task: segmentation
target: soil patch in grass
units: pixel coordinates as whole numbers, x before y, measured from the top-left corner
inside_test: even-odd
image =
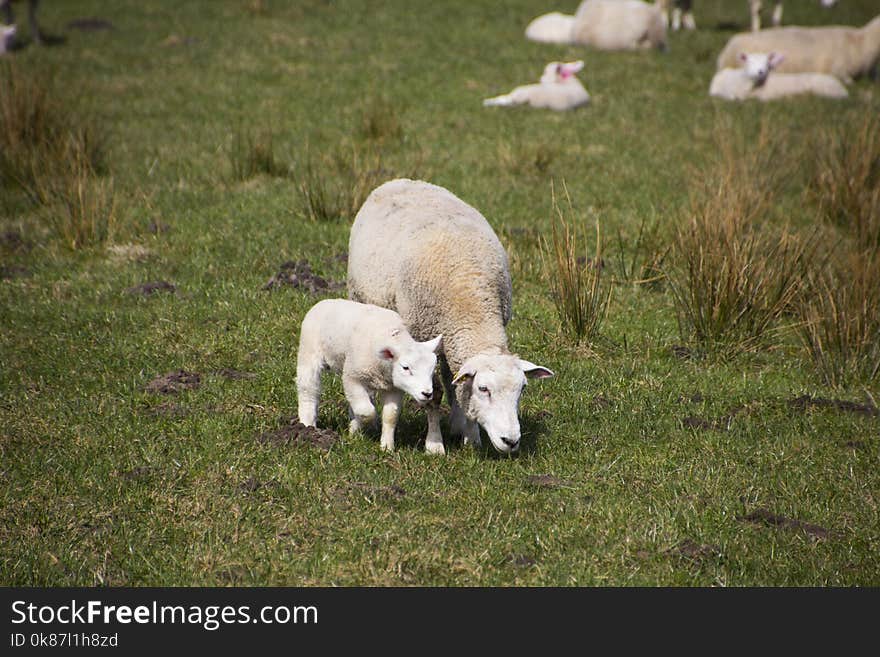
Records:
[[[774,513],[767,509],[759,508],[745,515],[737,516],[738,520],[755,524],[760,524],[785,529],[800,530],[817,539],[826,539],[829,535],[829,531],[823,527],[796,519],[790,518]]]
[[[278,273],[272,276],[263,287],[264,291],[280,287],[287,286],[306,290],[313,294],[338,290],[345,288],[345,283],[326,279],[313,273],[310,264],[305,260],[298,261],[288,261],[282,264]]]
[[[172,293],[176,292],[176,286],[166,281],[155,281],[153,282],[146,282],[130,288],[126,289],[126,293],[132,295],[137,295],[147,297],[152,295],[157,292],[164,291]]]
[[[861,404],[851,401],[813,397],[809,395],[803,395],[788,402],[791,407],[805,412],[809,407],[824,408],[831,408],[842,411],[854,413],[870,417],[876,417],[880,416],[880,410],[872,404]]]
[[[30,275],[30,271],[26,267],[15,265],[2,265],[0,268],[0,279],[5,280],[11,280],[17,278],[25,277]]]
[[[322,429],[307,426],[298,421],[298,417],[292,417],[279,428],[273,431],[264,432],[257,437],[257,442],[277,447],[292,445],[310,445],[326,451],[330,449],[339,439],[339,435],[331,429]]]
[[[677,557],[685,561],[696,564],[700,564],[708,559],[715,558],[720,554],[720,550],[716,546],[699,544],[690,539],[686,539],[665,552],[668,554]]]
[[[155,378],[146,385],[145,391],[154,394],[176,394],[182,390],[195,389],[199,387],[201,382],[201,378],[200,374],[186,371],[181,369]]]

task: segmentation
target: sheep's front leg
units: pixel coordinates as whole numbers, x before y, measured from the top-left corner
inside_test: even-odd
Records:
[[[382,449],[390,452],[394,452],[394,438],[395,430],[398,419],[403,396],[399,390],[393,389],[382,394],[382,424],[380,444]]]
[[[352,433],[359,431],[367,425],[373,422],[376,418],[376,411],[367,389],[358,381],[343,376],[343,389],[351,411],[351,419],[349,427],[349,431]]]
[[[432,380],[433,385],[434,395],[431,401],[426,408],[428,426],[425,444],[425,452],[431,454],[438,454],[445,455],[445,450],[440,425],[440,407],[442,402],[443,392],[443,385],[435,373]]]
[[[478,422],[474,420],[467,420],[465,423],[463,444],[468,445],[473,445],[474,448],[480,448],[482,445],[480,435],[480,430]]]

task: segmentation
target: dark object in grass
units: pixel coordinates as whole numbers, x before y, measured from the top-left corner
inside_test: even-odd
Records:
[[[247,493],[252,493],[256,491],[264,485],[259,481],[253,477],[250,477],[244,481],[240,483],[238,487],[240,491]]]
[[[695,564],[699,564],[708,559],[716,557],[720,554],[720,550],[715,546],[698,544],[690,539],[686,539],[667,551],[665,553],[681,558],[681,559]]]
[[[526,483],[531,486],[539,488],[575,488],[575,483],[571,481],[559,478],[550,474],[539,474],[537,475],[529,475],[526,480]]]
[[[671,349],[673,356],[679,359],[683,360],[687,360],[692,359],[694,355],[691,349],[683,345],[673,345]]]
[[[10,251],[30,251],[31,245],[24,240],[19,232],[14,230],[8,230],[0,233],[0,246]]]
[[[292,445],[311,445],[327,452],[339,438],[338,434],[332,430],[306,426],[301,423],[297,417],[292,417],[279,429],[262,433],[257,438],[257,442],[278,447]]]
[[[170,226],[167,224],[159,220],[154,220],[149,223],[148,228],[149,232],[155,235],[158,235],[170,232]]]
[[[66,29],[71,30],[77,30],[86,32],[90,32],[107,30],[111,30],[115,29],[112,23],[104,19],[89,17],[71,20],[66,25]]]
[[[321,292],[343,289],[346,284],[336,281],[329,281],[313,273],[307,260],[289,261],[282,264],[279,272],[270,278],[263,289],[269,290],[286,285],[307,290],[313,294]]]
[[[142,466],[137,466],[131,469],[120,472],[119,474],[123,479],[133,481],[145,479],[156,471],[156,468],[152,466],[140,465]]]
[[[520,554],[518,555],[511,555],[509,558],[509,562],[514,565],[520,567],[529,567],[533,566],[538,562],[534,559],[525,555]]]
[[[251,372],[241,371],[230,368],[224,368],[211,372],[217,376],[221,376],[229,380],[250,380],[256,378],[256,374]]]
[[[737,520],[758,524],[787,529],[800,530],[817,539],[826,539],[829,535],[829,531],[823,527],[813,524],[790,518],[776,514],[764,508],[759,508],[743,516],[737,516]]]
[[[739,413],[747,409],[747,405],[740,405],[732,408],[727,414],[712,420],[696,416],[691,416],[685,417],[682,421],[682,425],[687,428],[691,428],[703,430],[729,431],[731,427],[734,417]]]
[[[181,369],[158,377],[149,382],[145,388],[146,392],[157,394],[176,394],[182,390],[195,389],[199,387],[201,378],[199,374],[185,371]]]
[[[843,446],[849,448],[857,450],[861,450],[866,449],[866,445],[864,441],[858,440],[848,441],[843,444]]]
[[[127,289],[126,293],[131,295],[150,296],[156,292],[161,291],[167,291],[172,293],[176,292],[176,286],[166,281],[155,281],[153,282],[147,282]]]
[[[788,402],[790,406],[799,410],[804,411],[809,407],[832,408],[837,410],[855,413],[870,417],[876,417],[880,416],[880,410],[872,404],[861,404],[849,401],[823,398],[807,395],[803,395]]]
[[[0,279],[7,280],[28,276],[30,273],[28,269],[22,266],[14,265],[4,265],[0,267]]]

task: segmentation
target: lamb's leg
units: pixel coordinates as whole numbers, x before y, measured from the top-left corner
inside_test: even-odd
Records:
[[[530,94],[529,88],[519,87],[509,93],[491,98],[486,99],[482,102],[484,106],[509,106],[525,104],[529,102]]]
[[[300,422],[307,426],[316,426],[316,421],[321,391],[321,377],[323,365],[320,359],[303,358],[302,349],[297,364],[298,417]]]
[[[775,5],[772,17],[773,26],[777,26],[781,25],[783,10],[783,5],[781,1],[777,1]]]
[[[36,14],[39,3],[39,0],[30,0],[29,5],[29,23],[33,40],[39,45],[43,45],[44,41],[42,34],[37,23]]]
[[[442,401],[443,387],[436,374],[433,377],[433,389],[435,393],[433,398],[426,408],[426,412],[428,425],[425,447],[426,453],[435,454],[445,454],[445,450],[440,425],[440,406]]]
[[[394,436],[396,427],[403,398],[402,394],[399,390],[393,389],[382,394],[382,424],[380,444],[382,449],[390,452],[394,452]]]
[[[351,419],[349,427],[349,431],[352,433],[359,431],[367,425],[373,422],[376,418],[376,413],[374,405],[370,398],[368,390],[358,381],[343,375],[343,389],[351,411]]]

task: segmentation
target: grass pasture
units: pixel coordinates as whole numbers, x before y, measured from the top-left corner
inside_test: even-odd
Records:
[[[27,45],[0,62],[0,389],[0,583],[7,585],[596,585],[773,586],[880,585],[880,128],[880,85],[859,79],[844,102],[805,97],[767,104],[728,104],[707,97],[716,55],[734,31],[749,24],[746,0],[702,0],[696,5],[697,32],[674,33],[667,53],[609,53],[527,42],[522,31],[533,16],[578,3],[227,0],[209,2],[49,0],[40,5],[41,24],[55,44]],[[397,175],[422,178],[448,188],[485,215],[510,253],[515,312],[507,333],[516,352],[555,371],[556,377],[530,383],[521,400],[524,449],[513,459],[448,442],[445,459],[423,454],[424,417],[408,405],[398,428],[396,453],[381,453],[377,435],[350,435],[339,379],[326,377],[319,424],[341,434],[329,449],[286,439],[278,430],[296,412],[295,363],[299,321],[316,299],[343,293],[348,226],[370,189]],[[481,107],[481,100],[537,79],[547,61],[585,59],[581,77],[593,100],[573,113]],[[560,265],[576,280],[584,262],[608,312],[588,339],[576,339],[557,313]],[[787,2],[785,23],[864,25],[877,11],[876,0],[844,0],[828,11],[815,2]],[[551,238],[558,221],[580,234],[574,258]],[[313,283],[311,289],[266,283],[280,274]],[[150,383],[182,369],[176,386]]]

